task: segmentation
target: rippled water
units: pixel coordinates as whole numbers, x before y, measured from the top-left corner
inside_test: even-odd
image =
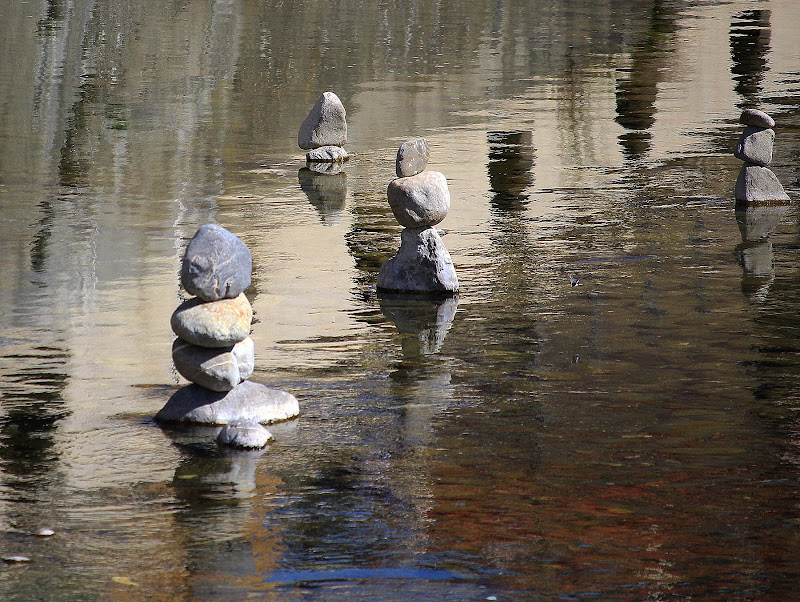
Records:
[[[791,599],[798,594],[800,532],[800,283],[800,88],[799,5],[793,0],[470,2],[144,2],[55,0],[9,4],[0,23],[0,412],[0,553],[29,556],[30,563],[0,565],[2,599],[499,599],[547,598],[662,599],[686,597]],[[292,391],[301,402],[301,417],[271,428],[276,441],[260,454],[219,450],[212,430],[161,430],[151,419],[181,382],[171,364],[169,317],[180,299],[178,268],[184,246],[199,224],[216,221],[241,237],[254,253],[255,381]],[[463,290],[447,301],[382,298],[374,291],[378,268],[399,245],[399,231],[384,196],[401,141],[426,136],[432,148],[430,167],[448,176],[453,206],[442,227]],[[734,210],[733,185],[741,163],[732,157],[739,111],[754,105],[777,119],[773,169],[794,201],[787,206]],[[335,90],[348,110],[350,162],[341,176],[318,176],[306,170],[296,131],[318,94]],[[50,539],[32,536],[43,526],[57,531]]]

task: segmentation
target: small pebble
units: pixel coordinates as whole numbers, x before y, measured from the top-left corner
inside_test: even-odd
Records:
[[[7,556],[2,556],[2,560],[7,563],[21,563],[30,562],[30,558],[20,555],[11,555]]]
[[[41,528],[36,534],[36,536],[41,537],[50,537],[54,535],[55,531],[51,529],[47,528]]]

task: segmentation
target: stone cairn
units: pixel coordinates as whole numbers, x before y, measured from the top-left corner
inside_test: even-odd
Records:
[[[379,290],[390,292],[432,293],[451,294],[458,292],[458,281],[451,258],[435,226],[445,218],[450,206],[450,197],[446,178],[441,172],[425,171],[430,154],[428,142],[422,138],[405,141],[399,148],[396,159],[396,173],[398,177],[390,182],[387,190],[388,202],[397,221],[405,228],[401,234],[401,245],[395,257],[384,262],[379,271],[377,286]]]
[[[340,99],[332,92],[325,92],[319,98],[301,125],[298,134],[298,144],[300,148],[309,151],[306,155],[306,159],[309,169],[323,173],[337,173],[342,170],[344,164],[350,157],[343,147],[347,140],[346,111]]]
[[[739,173],[735,187],[735,197],[737,202],[752,203],[782,203],[790,200],[774,173],[768,168],[772,160],[775,121],[764,112],[753,109],[744,109],[738,121],[746,126],[737,143],[734,153],[735,157],[745,162]]]
[[[171,326],[177,337],[172,348],[173,361],[178,373],[193,383],[178,390],[156,416],[156,420],[204,425],[225,425],[218,438],[221,443],[241,448],[261,448],[273,437],[261,424],[291,418],[299,413],[298,402],[293,395],[248,381],[254,369],[254,344],[250,336],[252,308],[243,291],[251,284],[252,259],[250,251],[240,239],[221,226],[208,224],[200,227],[187,246],[182,262],[181,283],[187,292],[195,296],[182,303],[171,316]]]

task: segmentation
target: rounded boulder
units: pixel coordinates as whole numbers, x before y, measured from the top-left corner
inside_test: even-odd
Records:
[[[437,224],[445,218],[450,208],[450,196],[446,178],[442,173],[435,171],[424,171],[413,176],[398,178],[390,182],[387,189],[388,202],[397,221],[406,228],[420,228],[429,227]]]
[[[187,246],[181,266],[181,282],[186,291],[207,301],[213,301],[225,298],[235,298],[251,284],[252,258],[249,249],[239,238],[221,226],[207,223],[199,228]]]
[[[187,300],[176,309],[171,318],[171,326],[174,333],[186,342],[203,347],[217,348],[232,346],[248,337],[252,320],[252,307],[243,293],[233,299],[224,299],[207,302],[198,297]]]

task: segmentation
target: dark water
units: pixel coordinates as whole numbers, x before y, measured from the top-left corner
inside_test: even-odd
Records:
[[[0,39],[0,553],[30,556],[31,563],[0,566],[2,599],[444,599],[790,599],[798,596],[800,528],[800,116],[800,6],[794,1],[635,0],[522,2],[154,2],[50,0],[4,6]],[[212,220],[245,239],[254,254],[255,381],[292,391],[301,402],[302,417],[270,428],[277,440],[260,455],[218,450],[211,432],[161,430],[151,418],[180,383],[171,363],[169,317],[179,300],[178,267],[183,248],[198,226]],[[458,298],[442,302],[377,297],[377,268],[398,248],[399,231],[384,196],[400,142],[425,135],[432,147],[431,167],[448,176],[453,206],[442,227],[463,288]],[[735,211],[732,193],[740,163],[732,157],[741,107],[762,107],[777,119],[773,169],[794,201],[787,206]],[[348,110],[350,164],[340,176],[319,176],[306,171],[296,129],[321,91],[334,89]],[[43,526],[57,531],[51,539],[31,536]]]

